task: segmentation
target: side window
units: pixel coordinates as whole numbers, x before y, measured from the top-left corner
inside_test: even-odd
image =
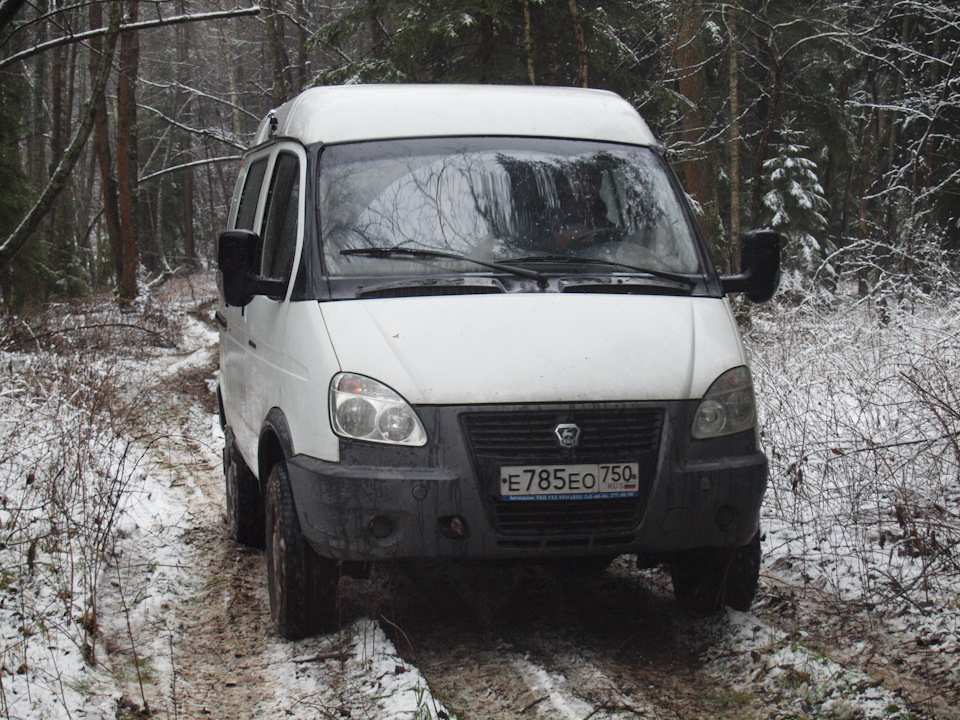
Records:
[[[297,156],[287,153],[281,153],[277,159],[268,197],[266,215],[262,234],[263,248],[261,274],[266,277],[276,279],[286,279],[290,274],[295,253],[298,227],[300,170]]]
[[[263,179],[267,164],[267,158],[254,162],[250,167],[245,182],[238,209],[235,227],[239,229],[253,230],[257,206]]]

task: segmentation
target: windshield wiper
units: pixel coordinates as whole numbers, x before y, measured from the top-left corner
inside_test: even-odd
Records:
[[[381,248],[376,247],[364,248],[351,248],[340,250],[340,255],[359,255],[376,258],[405,257],[428,259],[447,259],[470,262],[476,265],[512,274],[519,277],[536,280],[541,287],[545,286],[546,280],[543,274],[535,270],[517,267],[499,262],[490,262],[479,260],[455,253],[433,250],[410,248],[399,246]]]
[[[601,265],[649,275],[679,284],[692,289],[698,284],[698,280],[681,274],[644,267],[640,267],[602,259],[576,257],[560,255],[537,255],[518,258],[511,258],[506,262],[513,263],[548,262],[553,263],[589,265]]]

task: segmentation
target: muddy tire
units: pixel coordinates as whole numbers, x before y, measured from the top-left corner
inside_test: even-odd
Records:
[[[700,548],[679,553],[670,566],[675,597],[679,605],[689,611],[699,614],[709,614],[726,605],[736,610],[748,611],[757,590],[761,554],[759,532],[746,546],[732,548]]]
[[[232,431],[228,427],[225,432],[225,443],[223,457],[225,483],[227,532],[229,537],[240,544],[259,549],[264,548],[264,504],[258,480],[246,464],[236,445]]]
[[[266,559],[271,617],[276,634],[292,641],[334,629],[336,625],[337,584],[338,578],[337,567],[334,561],[318,556],[302,536],[287,472],[284,463],[278,463],[273,469],[267,481],[266,496]]]

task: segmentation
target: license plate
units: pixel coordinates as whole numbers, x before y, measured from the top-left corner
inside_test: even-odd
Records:
[[[574,500],[620,498],[638,495],[639,463],[590,464],[519,466],[505,466],[500,468],[500,500]]]

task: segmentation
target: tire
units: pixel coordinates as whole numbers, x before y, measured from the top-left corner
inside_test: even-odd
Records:
[[[227,530],[228,536],[235,541],[252,548],[263,549],[265,533],[264,524],[264,504],[258,480],[246,464],[236,445],[232,431],[228,427],[225,432],[225,444],[223,456],[225,483]]]
[[[726,605],[735,610],[748,611],[757,591],[761,555],[759,531],[746,546],[731,548],[700,548],[679,553],[670,565],[671,574],[675,597],[681,607],[697,614],[710,614]]]
[[[267,480],[266,497],[266,559],[271,617],[276,634],[287,639],[296,640],[334,629],[336,624],[338,569],[334,561],[318,556],[302,536],[287,472],[284,463],[277,463]]]

